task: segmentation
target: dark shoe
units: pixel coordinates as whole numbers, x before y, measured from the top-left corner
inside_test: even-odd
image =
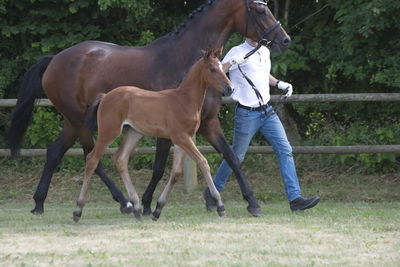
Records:
[[[209,188],[206,188],[203,192],[203,197],[205,201],[205,207],[207,211],[212,211],[217,209],[217,205],[216,202],[211,195]]]
[[[320,197],[316,196],[315,196],[311,198],[306,199],[308,198],[299,197],[294,200],[290,202],[290,209],[293,211],[301,211],[303,210],[312,208],[318,204],[320,200]]]

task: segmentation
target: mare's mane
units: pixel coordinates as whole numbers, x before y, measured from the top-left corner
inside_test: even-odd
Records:
[[[199,13],[200,13],[205,9],[213,4],[216,0],[206,0],[205,3],[200,6],[191,12],[184,20],[181,24],[176,27],[175,31],[168,33],[171,34],[175,34],[173,35],[179,34],[179,33],[186,25],[189,22]]]

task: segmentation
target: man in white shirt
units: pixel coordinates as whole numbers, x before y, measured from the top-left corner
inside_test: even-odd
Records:
[[[282,179],[285,186],[286,195],[292,211],[304,210],[313,207],[318,204],[320,198],[317,196],[310,198],[302,198],[292,153],[292,148],[287,138],[285,131],[279,118],[273,109],[268,103],[270,99],[270,84],[278,88],[285,91],[285,97],[291,97],[293,89],[291,84],[278,80],[270,74],[271,67],[270,52],[267,47],[262,46],[252,55],[246,61],[244,58],[246,54],[254,49],[258,43],[248,38],[244,43],[231,49],[226,55],[222,62],[224,70],[228,72],[235,89],[231,97],[238,102],[235,112],[234,125],[233,150],[241,163],[243,161],[251,140],[257,131],[260,131],[272,146],[277,156],[279,162]],[[214,178],[214,183],[218,191],[221,191],[226,183],[228,178],[232,171],[225,159],[221,164]],[[207,188],[203,194],[206,204],[207,211],[216,208],[215,202]]]

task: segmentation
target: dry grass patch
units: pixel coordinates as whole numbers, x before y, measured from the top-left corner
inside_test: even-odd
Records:
[[[260,218],[248,217],[244,202],[227,201],[226,206],[229,218],[223,219],[219,218],[216,213],[207,213],[200,201],[190,201],[183,204],[178,202],[169,203],[158,223],[145,218],[139,223],[132,217],[119,214],[115,204],[104,202],[89,203],[81,221],[77,224],[73,223],[71,217],[74,204],[50,203],[44,216],[34,216],[29,213],[30,205],[9,203],[1,204],[0,225],[0,262],[6,266],[46,266],[50,265],[59,266],[244,266],[319,266],[323,265],[336,266],[396,266],[400,259],[400,216],[398,212],[400,203],[382,203],[378,204],[358,203],[339,204],[330,202],[323,202],[315,209],[299,214],[294,214],[289,211],[286,202],[276,202],[263,206],[264,215]]]

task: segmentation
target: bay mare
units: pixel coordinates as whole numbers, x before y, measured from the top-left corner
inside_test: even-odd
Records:
[[[143,47],[130,47],[95,41],[86,41],[66,49],[53,56],[45,56],[29,69],[25,75],[18,96],[18,101],[13,113],[8,138],[8,142],[13,155],[18,154],[24,134],[31,119],[35,99],[42,88],[57,110],[64,116],[64,126],[56,141],[48,147],[45,166],[34,196],[35,206],[31,213],[40,214],[44,212],[44,205],[53,173],[67,150],[71,147],[78,138],[86,156],[94,146],[92,133],[85,127],[84,120],[87,109],[97,94],[106,93],[117,86],[130,85],[153,91],[176,87],[200,55],[201,51],[211,46],[222,48],[234,31],[253,40],[268,39],[271,51],[276,52],[289,46],[290,38],[274,17],[269,9],[263,1],[245,0],[209,0],[188,16],[187,20],[174,31]],[[247,179],[241,170],[239,161],[231,149],[222,131],[218,116],[221,104],[220,93],[215,90],[208,90],[201,115],[201,122],[198,132],[203,135],[217,151],[221,153],[236,175],[243,197],[248,203],[248,211],[255,216],[260,216],[260,207],[255,199]],[[165,138],[158,138],[156,154],[152,178],[142,198],[144,214],[150,214],[152,197],[156,186],[163,175],[167,158],[172,142]],[[95,171],[109,189],[114,199],[120,203],[121,212],[129,211],[126,199],[105,172],[100,163]]]
[[[178,88],[157,92],[141,89],[137,87],[127,86],[119,87],[97,98],[88,113],[88,121],[96,120],[95,116],[97,111],[98,138],[93,149],[87,156],[85,172],[82,187],[73,216],[75,222],[79,221],[86,201],[90,178],[97,166],[104,151],[121,133],[124,125],[129,125],[124,132],[123,141],[114,156],[114,160],[128,193],[129,201],[133,203],[133,212],[136,218],[140,218],[142,213],[139,198],[129,176],[128,165],[130,155],[134,150],[138,141],[145,135],[170,139],[175,146],[173,170],[166,186],[157,203],[157,207],[153,215],[153,219],[158,219],[173,186],[182,174],[183,151],[187,153],[198,165],[206,180],[212,195],[217,201],[217,209],[220,216],[225,216],[225,210],[219,194],[212,180],[208,163],[206,159],[199,151],[193,142],[192,137],[196,132],[200,124],[200,117],[207,87],[211,87],[222,93],[224,91],[231,95],[233,85],[223,71],[222,65],[218,59],[222,52],[222,48],[216,51],[208,50],[203,57],[194,64]]]

